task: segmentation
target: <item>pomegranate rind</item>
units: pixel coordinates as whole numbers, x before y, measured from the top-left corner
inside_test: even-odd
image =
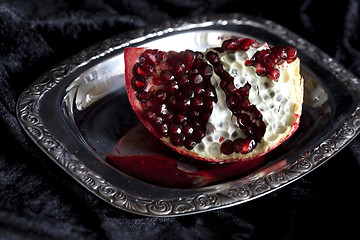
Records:
[[[130,104],[138,117],[147,129],[167,146],[173,150],[183,155],[203,161],[212,162],[232,162],[249,161],[261,157],[274,149],[289,138],[298,128],[302,111],[303,95],[303,79],[300,75],[300,62],[299,58],[292,62],[293,68],[293,77],[289,79],[288,88],[294,89],[293,94],[293,99],[297,103],[293,107],[297,109],[292,109],[294,118],[294,123],[288,128],[284,134],[270,145],[262,150],[260,153],[257,151],[244,154],[239,153],[234,158],[234,153],[231,158],[225,155],[221,157],[215,157],[209,154],[199,153],[193,150],[189,150],[182,146],[174,146],[170,141],[168,137],[161,137],[152,125],[142,117],[143,105],[137,100],[135,92],[131,85],[131,79],[133,78],[133,74],[132,70],[134,65],[137,63],[140,56],[147,48],[137,48],[129,47],[124,50],[125,66],[125,83]]]

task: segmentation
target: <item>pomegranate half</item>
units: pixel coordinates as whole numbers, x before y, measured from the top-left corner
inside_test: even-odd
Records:
[[[296,48],[275,46],[271,47],[266,43],[261,45],[254,40],[249,38],[226,39],[219,48],[211,48],[203,52],[185,50],[180,52],[141,48],[126,48],[124,53],[125,61],[125,80],[129,101],[136,114],[149,131],[170,148],[184,155],[204,161],[217,162],[230,162],[248,160],[259,157],[270,151],[287,139],[295,132],[298,127],[302,110],[303,94],[303,80],[300,74],[300,63]]]

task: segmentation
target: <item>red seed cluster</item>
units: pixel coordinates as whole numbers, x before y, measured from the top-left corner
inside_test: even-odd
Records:
[[[217,53],[213,51],[209,51],[206,55],[207,60],[214,66],[214,72],[221,78],[220,86],[226,95],[226,104],[236,118],[239,126],[247,136],[245,139],[240,138],[233,140],[225,140],[221,145],[220,151],[226,155],[232,154],[233,152],[245,154],[253,150],[256,146],[256,144],[260,142],[265,132],[266,126],[262,120],[262,116],[255,105],[251,104],[249,100],[249,91],[251,86],[247,84],[240,88],[236,88],[234,84],[234,79],[228,72],[224,70]]]
[[[273,80],[277,80],[280,76],[280,72],[277,66],[281,65],[285,60],[289,63],[293,62],[297,57],[297,50],[292,47],[286,47],[285,49],[279,46],[274,46],[269,49],[265,49],[260,51],[257,51],[250,60],[245,61],[245,66],[251,66],[255,67],[257,75],[262,76],[266,76]]]
[[[250,49],[250,47],[254,47],[259,45],[258,44],[254,39],[246,38],[245,39],[241,38],[232,38],[234,39],[230,39],[223,41],[221,48],[222,50],[226,50],[237,51],[237,50],[246,51]]]
[[[207,122],[212,112],[213,107],[213,103],[217,101],[216,91],[210,82],[213,70],[211,66],[207,64],[202,53],[186,50],[178,53],[173,51],[165,52],[154,50],[146,50],[140,57],[138,63],[134,64],[133,71],[132,87],[136,92],[136,97],[144,105],[143,118],[149,122],[156,130],[161,137],[168,137],[173,145],[178,146],[184,146],[190,150],[205,136]],[[154,89],[146,89],[150,80],[153,84],[158,86]]]

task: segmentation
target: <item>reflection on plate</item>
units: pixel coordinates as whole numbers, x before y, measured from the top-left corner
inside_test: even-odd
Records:
[[[140,29],[113,37],[82,51],[51,69],[26,89],[19,99],[17,109],[18,118],[24,129],[35,142],[48,156],[77,181],[93,193],[115,207],[134,213],[149,216],[176,216],[201,212],[236,205],[256,198],[286,185],[303,176],[331,158],[358,134],[360,124],[359,87],[359,80],[312,44],[284,28],[270,21],[250,18],[242,15],[218,16],[195,18],[166,23],[156,27]],[[293,45],[298,49],[302,65],[301,73],[305,80],[305,93],[303,111],[299,131],[277,149],[246,169],[241,166],[219,165],[204,164],[175,155],[160,147],[153,154],[154,158],[159,160],[159,168],[148,163],[153,161],[147,158],[125,159],[126,151],[136,151],[133,144],[129,144],[134,132],[146,133],[141,127],[127,100],[124,83],[124,72],[123,51],[126,46],[144,46],[166,50],[180,50],[186,48],[200,50],[219,45],[221,40],[232,36],[248,36],[275,45]],[[156,140],[149,137],[148,142],[142,142],[140,154],[147,149],[146,145]],[[149,171],[163,173],[155,176]],[[164,174],[167,169],[172,169],[172,173]]]

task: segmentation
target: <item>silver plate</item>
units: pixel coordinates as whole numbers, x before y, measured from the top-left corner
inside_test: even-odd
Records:
[[[55,66],[38,79],[23,92],[18,101],[17,116],[24,129],[39,147],[56,163],[77,181],[94,194],[117,208],[134,213],[149,216],[175,216],[197,213],[236,205],[256,198],[280,188],[303,176],[328,160],[338,152],[358,134],[360,125],[359,80],[331,58],[309,42],[274,22],[256,19],[241,15],[220,15],[209,17],[201,17],[165,23],[157,27],[138,29],[111,38],[84,50]],[[282,46],[293,45],[298,49],[301,62],[301,72],[305,80],[305,92],[303,118],[301,125],[306,125],[305,130],[300,132],[284,143],[287,150],[279,153],[263,167],[247,175],[220,183],[204,187],[181,189],[160,187],[129,176],[111,166],[104,161],[104,155],[108,154],[116,144],[116,135],[126,130],[135,119],[124,93],[124,72],[123,49],[128,46],[145,46],[165,50],[172,49],[177,50],[188,48],[199,50],[218,45],[222,39],[230,36],[248,36]],[[99,115],[92,107],[100,104],[102,111]],[[120,106],[114,114],[112,106]]]

